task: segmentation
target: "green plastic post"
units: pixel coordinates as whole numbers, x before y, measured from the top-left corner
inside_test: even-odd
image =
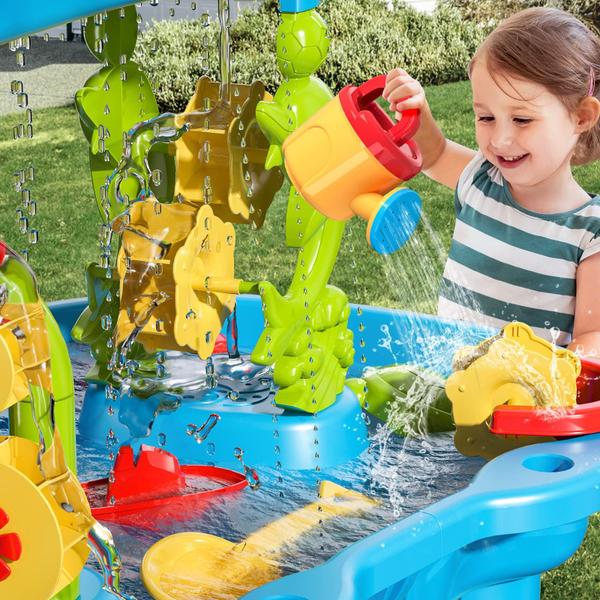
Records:
[[[124,150],[123,138],[136,124],[159,116],[159,109],[147,77],[131,57],[135,48],[138,31],[136,6],[128,6],[87,18],[84,36],[89,49],[97,59],[108,64],[88,79],[83,88],[77,92],[75,101],[83,131],[90,145],[89,156],[94,193],[102,220],[106,223],[106,236],[109,240],[112,236],[108,222],[126,210],[128,201],[150,191],[161,201],[172,201],[175,177],[175,165],[165,143],[150,144],[154,135],[151,127],[136,137],[130,148],[128,174],[123,178],[111,178],[121,161]],[[106,277],[107,270],[92,262],[87,269],[88,306],[81,315],[72,331],[73,339],[89,345],[96,362],[88,374],[86,379],[105,383],[109,381],[110,373],[108,365],[112,352],[106,346],[117,320],[119,305],[118,297],[119,277]],[[139,344],[135,344],[128,355],[142,364],[151,357]],[[158,183],[148,178],[144,164],[146,157],[152,170],[159,170],[163,175]],[[101,321],[106,314],[112,318],[113,327],[104,330]]]
[[[286,244],[300,248],[294,278],[287,293],[283,296],[268,282],[260,283],[260,291],[264,306],[266,326],[252,354],[252,360],[257,364],[274,364],[274,382],[280,387],[274,399],[278,405],[290,409],[313,413],[323,410],[332,404],[343,387],[346,373],[353,360],[354,354],[352,333],[347,326],[350,310],[347,297],[340,289],[327,285],[338,254],[345,224],[328,219],[313,209],[292,186],[288,201],[286,221]],[[288,135],[332,99],[333,95],[327,86],[313,75],[326,58],[329,42],[324,21],[314,9],[300,13],[282,14],[277,34],[277,58],[284,80],[271,102],[261,102],[257,107],[257,120],[270,143],[266,164],[268,168],[283,164],[282,143]]]
[[[127,208],[117,197],[115,186],[106,187],[107,180],[119,163],[123,154],[123,135],[137,124],[159,115],[158,107],[150,84],[145,74],[131,58],[134,51],[138,33],[137,12],[134,5],[87,18],[84,37],[89,49],[96,58],[109,64],[90,77],[76,95],[75,100],[83,131],[90,145],[90,161],[94,192],[102,220],[112,220]],[[154,169],[160,169],[165,175],[158,185],[149,184],[157,198],[171,197],[174,183],[174,163],[164,144],[155,144],[148,159]],[[140,141],[132,147],[132,162],[141,165],[137,171],[144,173],[142,164],[153,134],[151,130],[142,134]],[[138,177],[129,176],[120,183],[120,198],[136,199],[142,187]]]
[[[53,393],[55,398],[54,416],[56,425],[59,431],[68,467],[76,474],[75,405],[72,371],[67,346],[62,336],[58,325],[48,308],[39,297],[35,278],[27,263],[13,259],[6,262],[0,272],[0,283],[5,285],[8,292],[8,303],[32,303],[41,302],[44,309],[46,330],[48,334],[50,349],[50,361]],[[38,442],[39,434],[33,418],[32,409],[32,401],[34,402],[38,421],[46,443],[50,444],[53,439],[53,434],[50,398],[43,389],[31,389],[33,397],[18,403],[9,409],[9,418],[10,434]],[[53,600],[76,600],[79,596],[79,577],[55,596]]]

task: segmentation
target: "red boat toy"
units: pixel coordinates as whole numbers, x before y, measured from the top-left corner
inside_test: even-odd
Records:
[[[156,510],[168,508],[171,517],[184,511],[189,515],[190,510],[196,511],[209,499],[241,490],[248,484],[245,475],[228,469],[203,465],[179,465],[175,456],[164,450],[142,444],[136,461],[131,445],[121,447],[115,461],[112,477],[91,481],[83,484],[91,506],[93,516],[102,520],[133,523],[144,526],[146,520],[142,513],[148,510],[149,524],[156,525]]]

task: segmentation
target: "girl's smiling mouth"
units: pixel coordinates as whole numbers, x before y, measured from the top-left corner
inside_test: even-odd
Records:
[[[496,156],[501,167],[510,168],[514,168],[521,165],[529,156],[529,153],[518,155],[511,155],[504,156],[496,155]]]

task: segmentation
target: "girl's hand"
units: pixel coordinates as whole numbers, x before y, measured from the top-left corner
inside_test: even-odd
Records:
[[[394,112],[397,120],[400,120],[402,111],[409,109],[416,109],[423,110],[427,104],[423,88],[419,82],[410,76],[407,72],[400,68],[395,68],[387,74],[386,81],[386,85],[383,91],[382,97],[389,102],[390,110]]]

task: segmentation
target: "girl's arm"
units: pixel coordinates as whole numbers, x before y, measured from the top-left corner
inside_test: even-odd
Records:
[[[383,96],[390,104],[390,109],[396,113],[396,118],[400,119],[402,110],[417,108],[421,111],[421,122],[420,127],[414,138],[421,151],[423,158],[423,172],[432,179],[454,190],[457,185],[461,173],[476,153],[474,150],[447,139],[437,124],[432,114],[421,84],[402,69],[396,68],[388,74]]]
[[[577,351],[580,356],[600,359],[600,305],[598,301],[598,285],[600,281],[600,252],[582,261],[577,269],[576,282],[576,304],[573,339],[568,349]]]

